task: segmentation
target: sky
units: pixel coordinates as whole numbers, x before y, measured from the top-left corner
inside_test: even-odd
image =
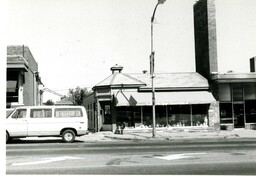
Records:
[[[149,56],[151,51],[150,20],[157,0],[21,0],[7,0],[6,41],[8,45],[24,45],[28,46],[38,64],[38,70],[44,86],[61,94],[66,94],[69,88],[85,87],[89,89],[107,77],[111,74],[110,68],[116,64],[123,66],[123,73],[140,73],[144,70],[149,70]],[[153,46],[155,53],[155,72],[195,72],[194,32],[193,21],[193,6],[196,0],[167,0],[164,4],[158,6],[155,17]],[[249,72],[249,58],[256,56],[256,0],[216,0],[217,41],[219,68],[220,73],[230,70],[237,72]],[[44,100],[60,98],[51,94],[45,93]]]

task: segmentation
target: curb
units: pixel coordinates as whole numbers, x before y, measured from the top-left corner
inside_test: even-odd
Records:
[[[156,141],[154,140],[163,141],[203,141],[219,140],[224,141],[256,141],[256,137],[241,137],[238,135],[230,135],[210,136],[212,137],[206,136],[189,136],[191,137],[185,136],[161,136],[153,138],[152,137],[144,136],[137,136],[133,134],[129,135],[131,136],[121,136],[123,135],[117,136],[105,135],[103,136],[110,139],[119,140],[123,140],[127,141],[131,140],[136,141],[147,141],[145,140],[152,141]]]

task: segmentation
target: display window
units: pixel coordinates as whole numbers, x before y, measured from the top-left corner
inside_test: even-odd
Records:
[[[232,84],[233,92],[233,100],[234,102],[243,101],[243,87],[242,83],[234,83],[236,84]]]
[[[169,125],[174,127],[178,127],[191,126],[191,120],[190,105],[172,105],[174,106],[170,106],[168,110],[168,114],[172,117],[170,118],[169,119]]]
[[[222,124],[226,124],[233,123],[232,112],[232,103],[220,103],[220,123]]]
[[[246,119],[246,123],[256,123],[256,100],[248,100],[246,101],[245,102],[245,109]]]
[[[209,105],[192,105],[192,125],[195,126],[207,126],[208,124],[208,113]]]
[[[156,112],[156,127],[176,127],[197,126],[208,126],[208,114],[209,104],[202,104],[204,105],[198,104],[200,105],[179,105],[157,106],[155,108]],[[151,128],[153,123],[152,114],[152,106],[145,106],[141,107],[141,106],[128,107],[123,106],[123,107],[116,107],[117,115],[117,124],[124,122],[126,123],[126,127],[131,127],[129,128],[138,127],[147,128]]]
[[[166,106],[156,106],[156,127],[166,127],[167,125],[167,117],[166,110]]]

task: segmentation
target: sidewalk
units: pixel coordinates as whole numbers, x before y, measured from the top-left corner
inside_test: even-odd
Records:
[[[134,141],[143,140],[171,140],[175,141],[179,140],[202,140],[206,139],[239,140],[246,140],[244,139],[256,140],[256,130],[234,129],[236,130],[229,131],[225,130],[217,131],[206,129],[191,129],[187,130],[177,129],[169,129],[163,128],[165,129],[156,129],[156,135],[153,139],[152,136],[152,129],[130,129],[124,130],[124,134],[115,134],[112,132],[102,132],[90,133],[87,135],[76,138],[79,140],[88,141],[102,141],[125,140],[136,140]]]

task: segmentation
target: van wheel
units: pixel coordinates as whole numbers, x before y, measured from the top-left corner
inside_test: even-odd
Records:
[[[74,141],[75,139],[75,134],[73,130],[65,130],[62,134],[62,140],[65,142],[69,143]]]
[[[6,132],[6,143],[9,139],[9,135],[7,131]]]

